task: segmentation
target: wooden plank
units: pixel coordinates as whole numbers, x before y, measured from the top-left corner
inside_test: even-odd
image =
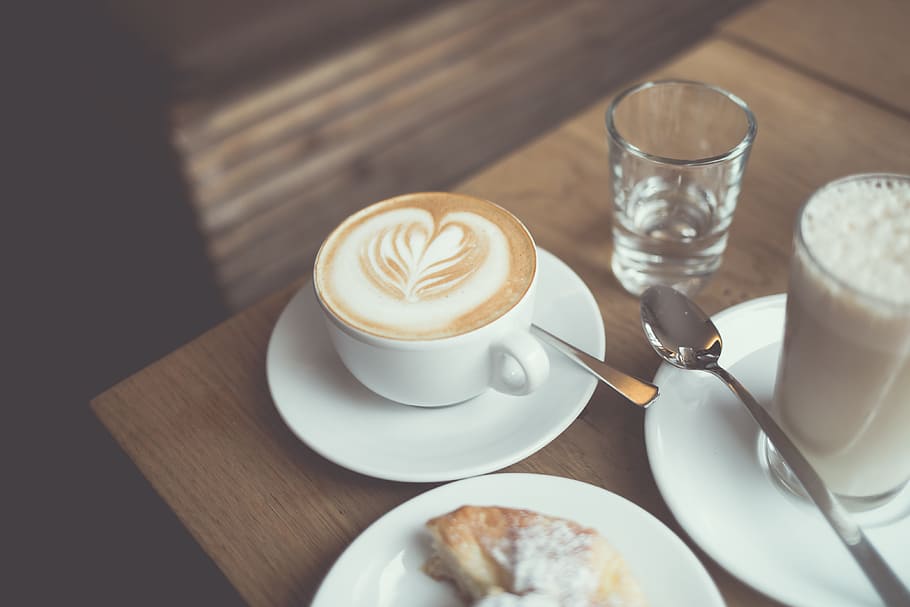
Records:
[[[698,0],[666,7],[656,2],[630,4],[575,2],[530,13],[524,21],[494,28],[499,34],[486,42],[471,32],[487,32],[485,23],[458,33],[459,44],[473,40],[475,48],[385,95],[318,126],[302,138],[264,146],[247,164],[235,166],[212,183],[213,188],[227,188],[212,196],[211,209],[203,212],[203,221],[211,238],[210,251],[231,303],[236,310],[304,271],[326,231],[344,215],[365,204],[402,191],[444,189],[577,110],[624,79],[651,66],[704,33],[718,13],[715,3]],[[439,54],[432,45],[425,51],[431,58]],[[401,64],[423,60],[418,56],[401,60]],[[641,39],[655,39],[653,44],[642,46]]]
[[[311,184],[344,166],[359,154],[381,148],[458,106],[477,90],[489,90],[503,71],[513,69],[517,62],[500,60],[486,63],[499,69],[476,70],[476,64],[498,54],[522,52],[542,21],[555,20],[564,26],[559,33],[567,35],[572,19],[545,0],[488,13],[467,27],[426,40],[418,40],[383,57],[373,42],[365,47],[375,59],[366,75],[342,77],[331,86],[307,92],[304,98],[282,99],[285,108],[264,107],[252,122],[188,156],[188,174],[194,185],[207,230],[218,232],[281,200],[295,184]],[[383,37],[377,44],[401,43],[395,33]],[[470,80],[471,86],[452,87],[450,83]],[[333,74],[337,72],[334,58],[330,63]]]
[[[269,0],[265,2],[247,2],[243,0],[196,0],[190,3],[179,0],[105,0],[102,4],[125,27],[140,38],[168,68],[174,87],[183,94],[191,94],[195,100],[201,95],[222,94],[237,87],[239,81],[256,80],[290,64],[309,62],[348,46],[382,29],[449,0],[385,0],[380,3],[365,3],[360,0],[333,0],[329,2],[301,2],[297,0]]]
[[[811,74],[837,84],[858,95],[875,99],[882,105],[910,117],[910,40],[910,2],[898,0],[768,0],[740,13],[722,24],[723,35],[783,61],[789,62]]]
[[[240,131],[328,92],[338,96],[332,105],[356,95],[351,92],[338,91],[353,81],[377,79],[377,72],[415,53],[457,37],[466,30],[476,29],[478,24],[493,20],[493,25],[501,28],[504,24],[496,15],[503,15],[507,19],[518,19],[527,9],[505,9],[480,0],[471,0],[452,6],[445,6],[380,32],[313,64],[307,63],[263,81],[258,81],[227,97],[208,101],[208,107],[185,110],[182,105],[177,107],[178,137],[186,152],[207,151]],[[493,30],[480,33],[486,36],[493,36]],[[193,159],[197,163],[206,164],[199,159]],[[210,163],[217,164],[216,158]]]
[[[279,313],[298,283],[243,313],[96,398],[92,404],[95,413],[250,605],[305,605],[332,562],[352,539],[378,516],[429,486],[385,482],[354,474],[327,462],[297,441],[281,421],[271,401],[264,374],[266,343]],[[759,132],[745,181],[725,263],[699,300],[711,312],[738,301],[784,290],[791,224],[797,207],[811,191],[832,177],[871,169],[910,172],[910,122],[731,43],[713,40],[656,72],[656,76],[677,76],[714,82],[737,93],[750,103],[758,116]],[[594,292],[606,323],[608,359],[619,367],[644,377],[652,374],[658,363],[639,331],[637,301],[623,292],[610,274],[609,184],[602,119],[606,98],[580,116],[467,181],[458,189],[492,198],[522,216],[542,244],[572,265]],[[641,411],[625,405],[608,390],[598,389],[582,417],[546,448],[510,469],[567,476],[599,485],[629,498],[680,531],[659,495],[648,468]],[[749,607],[774,604],[703,558],[730,605]]]

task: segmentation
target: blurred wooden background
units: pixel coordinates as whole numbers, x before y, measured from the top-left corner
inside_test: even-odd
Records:
[[[717,20],[746,3],[740,0],[638,0],[527,0],[520,2],[476,0],[419,2],[415,0],[304,2],[275,0],[255,6],[241,1],[176,3],[133,0],[110,5],[174,68],[174,138],[219,290],[231,311],[244,307],[308,271],[319,243],[330,228],[351,211],[391,195],[416,190],[445,189],[572,115],[622,81],[631,79],[703,36]]]

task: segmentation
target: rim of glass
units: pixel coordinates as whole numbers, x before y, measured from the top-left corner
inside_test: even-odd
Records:
[[[859,181],[890,180],[904,182],[910,185],[910,175],[895,173],[862,173],[842,177],[826,183],[814,191],[800,207],[797,214],[797,219],[794,226],[794,241],[801,249],[819,272],[836,286],[858,296],[863,299],[876,305],[903,313],[910,312],[910,302],[900,302],[878,296],[863,290],[834,274],[829,267],[821,262],[805,241],[803,231],[803,219],[809,204],[821,194],[844,183]]]
[[[685,166],[700,166],[720,163],[744,154],[750,147],[756,137],[757,125],[755,116],[743,99],[717,86],[697,81],[678,79],[665,79],[644,82],[630,87],[622,91],[613,99],[608,108],[605,116],[606,128],[609,135],[617,144],[633,154],[650,161],[666,164]],[[614,114],[616,109],[623,100],[631,95],[645,90],[669,85],[678,86],[690,86],[710,90],[723,96],[736,105],[743,111],[747,121],[747,129],[743,138],[734,146],[725,152],[718,155],[694,159],[680,159],[661,156],[648,153],[631,143],[620,134],[614,122]]]

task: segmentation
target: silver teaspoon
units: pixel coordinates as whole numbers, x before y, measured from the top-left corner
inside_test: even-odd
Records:
[[[656,352],[670,364],[683,369],[706,371],[721,379],[744,404],[767,437],[777,449],[796,477],[864,572],[876,591],[889,607],[910,606],[910,593],[868,540],[860,527],[850,517],[802,454],[773,419],[740,382],[718,364],[722,346],[721,336],[712,321],[696,304],[681,293],[669,287],[655,286],[645,291],[641,298],[641,320],[646,337]]]
[[[572,361],[583,368],[631,402],[636,405],[645,408],[658,397],[658,388],[654,385],[631,376],[580,350],[538,326],[532,324],[531,329],[533,334],[553,347]]]

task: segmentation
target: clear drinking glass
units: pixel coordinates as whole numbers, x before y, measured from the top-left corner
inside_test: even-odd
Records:
[[[613,241],[612,270],[623,287],[632,294],[639,295],[648,287],[656,284],[667,285],[691,295],[703,287],[720,265],[740,189],[740,183],[756,131],[756,120],[748,106],[738,97],[717,87],[697,82],[670,80],[644,83],[624,91],[614,99],[606,113],[606,120],[613,185]]]
[[[784,341],[775,387],[772,414],[827,484],[849,509],[860,510],[875,507],[896,494],[910,480],[910,176],[887,174],[866,174],[843,178],[828,184],[813,194],[800,210],[794,230],[794,250],[790,270]],[[793,492],[802,493],[801,487],[774,448],[765,441],[770,470]]]

